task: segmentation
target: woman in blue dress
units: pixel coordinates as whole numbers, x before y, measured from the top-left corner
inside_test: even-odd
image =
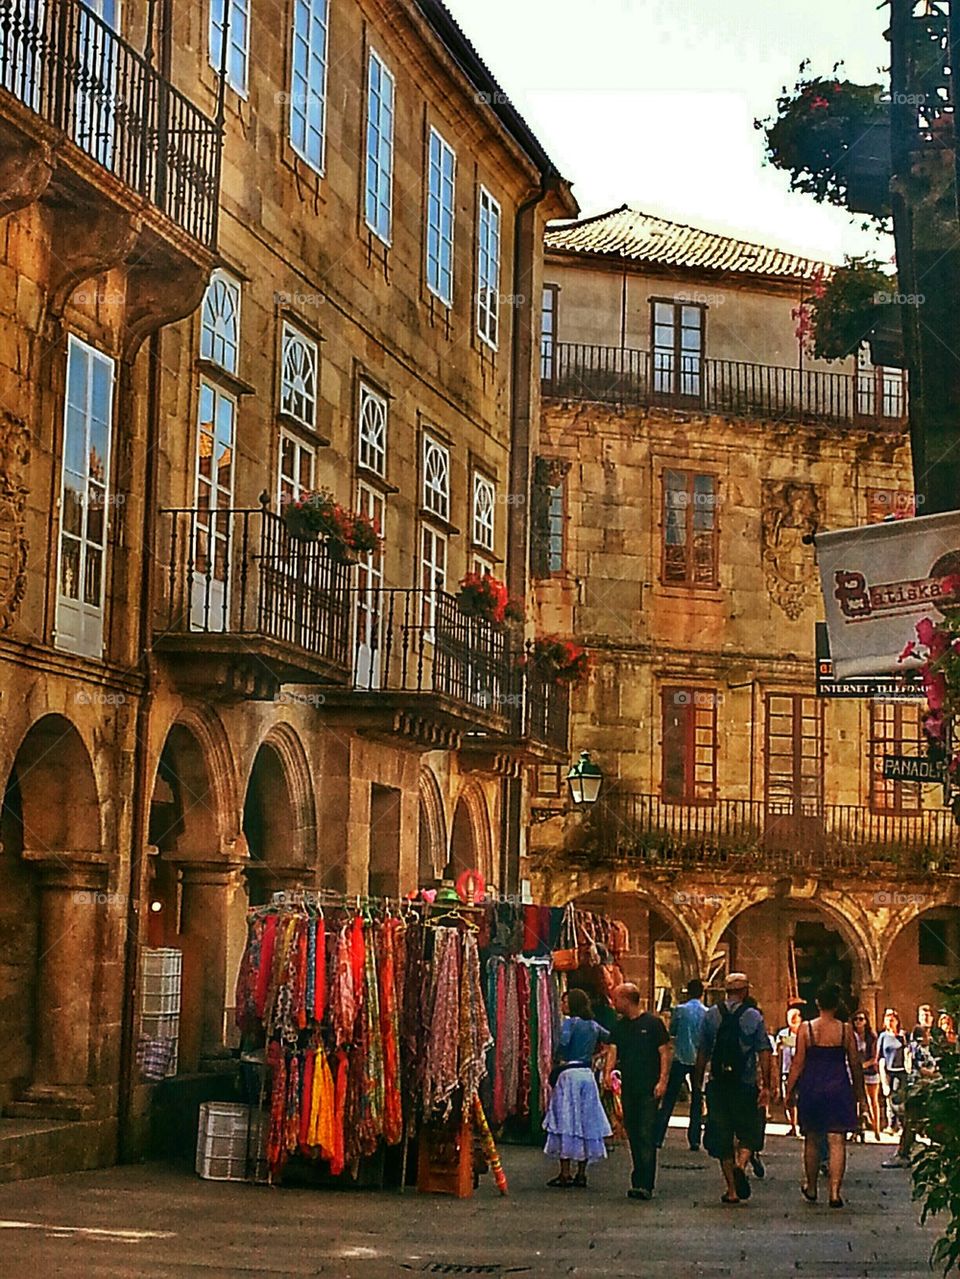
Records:
[[[605,1139],[613,1134],[601,1102],[592,1062],[598,1042],[607,1042],[610,1034],[594,1020],[589,999],[583,990],[571,989],[566,996],[568,1016],[563,1019],[558,1044],[558,1059],[552,1078],[555,1082],[543,1126],[547,1133],[544,1153],[559,1160],[559,1174],[546,1184],[556,1187],[585,1187],[587,1164],[606,1158]],[[571,1177],[571,1166],[574,1160],[577,1164],[577,1174]]]
[[[826,1134],[829,1153],[829,1191],[831,1208],[844,1207],[841,1190],[846,1161],[846,1134],[858,1130],[858,1102],[865,1099],[862,1066],[853,1031],[849,1023],[840,1019],[841,992],[836,984],[827,983],[815,995],[820,1016],[801,1025],[786,1089],[788,1100],[796,1092],[799,1123],[804,1137],[804,1180],[800,1191],[808,1203],[816,1202],[821,1143]]]

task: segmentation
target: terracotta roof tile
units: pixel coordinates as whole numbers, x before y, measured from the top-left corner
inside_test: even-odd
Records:
[[[749,242],[670,221],[624,205],[607,213],[573,223],[554,224],[547,228],[545,240],[547,249],[553,251],[622,257],[654,265],[695,268],[778,278],[810,279],[819,271],[829,272],[829,265],[779,249]]]

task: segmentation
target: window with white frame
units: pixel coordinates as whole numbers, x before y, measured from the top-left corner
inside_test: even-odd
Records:
[[[421,535],[421,562],[420,583],[423,594],[423,623],[426,639],[432,642],[438,604],[438,595],[446,589],[447,557],[447,538],[443,533],[427,524],[423,524]]]
[[[316,420],[318,351],[317,343],[290,324],[284,322],[282,332],[281,383],[280,408],[281,412],[310,429],[315,429]]]
[[[316,452],[313,447],[282,431],[280,437],[278,477],[278,506],[282,506],[288,501],[297,500],[306,493],[313,492],[314,486]]]
[[[496,349],[499,339],[499,295],[501,228],[501,210],[499,204],[485,187],[481,186],[479,196],[478,227],[478,264],[477,326],[479,337]]]
[[[58,583],[55,644],[59,648],[98,659],[102,654],[107,521],[115,362],[71,335],[68,340],[61,490]]]
[[[453,306],[453,259],[455,180],[456,157],[454,151],[438,132],[431,128],[429,142],[427,207],[427,286],[446,306]]]
[[[423,509],[445,521],[450,519],[450,456],[447,448],[429,436],[425,435],[423,445]]]
[[[477,555],[473,559],[473,564],[472,571],[480,576],[487,575],[493,576],[493,562],[485,557]]]
[[[240,283],[217,269],[212,275],[203,300],[201,315],[201,334],[200,353],[202,358],[233,374],[238,371],[240,308]]]
[[[210,0],[209,56],[211,65],[219,73],[223,64],[223,39],[225,23],[229,22],[226,73],[227,84],[244,98],[248,92],[250,0]]]
[[[366,190],[365,213],[367,226],[385,243],[389,243],[391,238],[395,84],[394,77],[378,54],[371,51],[369,60],[368,81],[366,158]]]
[[[494,529],[496,496],[494,483],[485,476],[475,472],[473,486],[473,541],[476,546],[492,552],[494,548]]]
[[[360,466],[384,479],[386,474],[387,399],[365,382],[360,382],[360,391],[358,439],[358,458]]]
[[[294,0],[293,18],[290,102],[290,139],[294,150],[318,172],[323,173],[325,154],[325,124],[328,51],[328,0]]]
[[[194,524],[193,575],[191,598],[191,628],[207,631],[223,631],[228,629],[230,564],[230,513],[233,498],[236,402],[232,396],[206,381],[200,384],[196,484],[196,516]]]

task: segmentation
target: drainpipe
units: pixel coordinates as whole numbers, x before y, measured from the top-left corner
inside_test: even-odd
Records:
[[[150,752],[149,731],[154,691],[152,675],[152,607],[156,576],[153,549],[156,545],[157,477],[161,376],[161,336],[159,330],[149,337],[146,442],[142,539],[142,568],[138,630],[144,684],[137,708],[134,768],[130,879],[127,910],[118,1118],[119,1160],[132,1161],[139,1156],[130,1125],[136,1079],[137,999],[143,924],[142,905],[146,896],[148,861],[146,850],[149,833],[149,815],[152,790],[149,769]]]
[[[510,406],[511,436],[509,492],[517,498],[522,494],[524,500],[508,503],[507,582],[510,593],[522,599],[526,599],[528,582],[531,467],[531,425],[533,396],[527,391],[529,380],[520,370],[523,347],[519,305],[516,307],[511,337],[511,373]],[[504,780],[501,797],[501,888],[504,894],[519,890],[523,785],[522,777],[511,777]],[[513,298],[524,296],[532,287],[536,275],[531,266],[529,282],[524,280],[522,266],[522,245],[525,220],[530,215],[532,228],[534,211],[548,195],[547,174],[541,171],[539,188],[518,206],[514,223]],[[537,340],[532,328],[539,310],[537,298],[530,297],[528,309],[531,329],[531,342]],[[530,367],[534,364],[531,352]]]

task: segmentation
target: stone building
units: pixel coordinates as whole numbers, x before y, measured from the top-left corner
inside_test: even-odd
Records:
[[[572,706],[571,750],[589,750],[606,775],[599,804],[587,816],[568,810],[558,769],[541,767],[530,816],[531,871],[540,895],[560,902],[574,895],[604,904],[633,925],[632,973],[659,1004],[697,973],[717,979],[726,966],[750,970],[761,1002],[779,1015],[789,992],[811,995],[820,979],[835,977],[870,1008],[892,1000],[910,1021],[917,1001],[936,998],[932,983],[957,974],[960,937],[958,836],[936,788],[884,781],[882,757],[920,751],[918,701],[816,696],[815,629],[822,612],[812,539],[818,529],[847,527],[914,511],[903,374],[861,360],[825,365],[798,351],[797,316],[823,267],[789,254],[623,209],[548,230],[542,328],[543,398],[533,570],[546,629],[585,638],[593,672]]]
[[[0,653],[2,829],[0,855],[0,1178],[101,1163],[141,1149],[152,1094],[136,1072],[139,966],[144,946],[181,949],[184,973],[178,1068],[184,1077],[215,1069],[231,1046],[233,988],[247,905],[279,889],[320,887],[397,896],[453,870],[475,868],[502,890],[516,885],[521,853],[524,763],[567,757],[564,701],[519,668],[511,637],[457,608],[457,583],[468,570],[490,570],[528,603],[528,480],[539,411],[539,318],[544,224],[578,212],[567,186],[440,0],[286,0],[279,6],[240,1],[61,4],[22,6],[0,36]],[[280,513],[282,502],[320,487],[382,530],[380,548],[344,564],[320,542],[296,540]]]

